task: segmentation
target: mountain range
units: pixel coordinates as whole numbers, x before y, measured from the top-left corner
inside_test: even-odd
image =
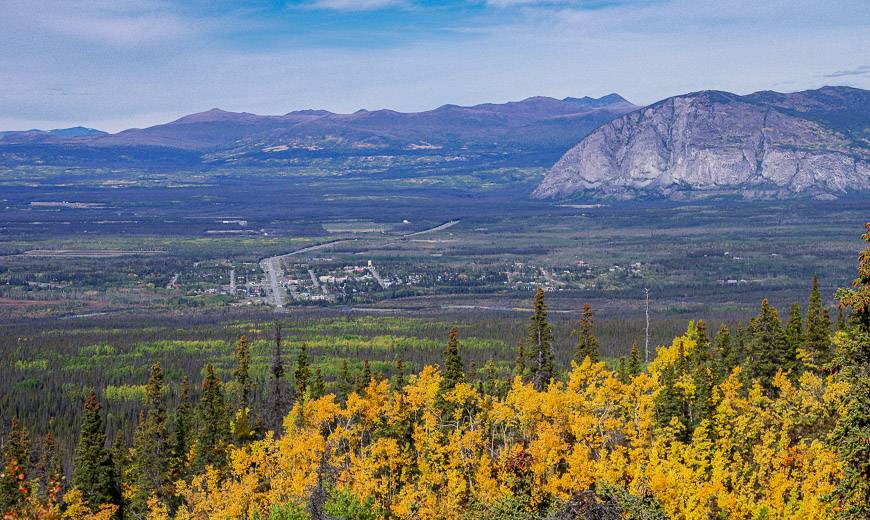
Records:
[[[736,194],[744,198],[779,198],[797,196],[829,198],[870,190],[870,91],[847,87],[825,87],[820,89],[787,94],[765,91],[744,96],[718,91],[702,91],[669,98],[617,118],[601,126],[568,151],[551,169],[534,193],[539,198],[591,197],[626,198],[648,197],[693,198]]]
[[[141,129],[130,129],[114,134],[68,135],[26,132],[10,132],[0,136],[0,164],[18,164],[31,162],[73,164],[77,162],[126,160],[149,166],[149,152],[158,163],[176,154],[184,162],[192,161],[210,165],[279,163],[328,156],[393,155],[413,155],[464,156],[478,153],[551,156],[551,163],[569,147],[603,123],[638,108],[616,93],[599,98],[565,98],[533,97],[517,102],[469,106],[447,105],[426,112],[406,113],[389,110],[360,110],[351,114],[338,114],[323,110],[305,110],[274,116],[232,112],[215,109],[186,116],[172,122]]]
[[[342,168],[350,164],[407,165],[461,164],[466,168],[486,168],[494,165],[543,166],[551,168],[532,196],[539,198],[629,198],[648,197],[689,198],[738,195],[745,198],[815,197],[830,198],[870,190],[870,91],[848,87],[827,87],[795,93],[764,91],[743,96],[712,89],[671,97],[642,108],[613,93],[602,97],[563,98],[537,97],[500,104],[489,103],[470,106],[445,105],[430,111],[411,113],[383,110],[339,114],[323,110],[302,110],[271,116],[214,109],[182,117],[169,123],[111,134],[83,127],[45,131],[0,132],[0,166],[43,165],[51,166],[165,168],[256,167],[321,165],[331,160]]]

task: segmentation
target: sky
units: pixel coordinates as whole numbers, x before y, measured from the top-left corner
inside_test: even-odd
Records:
[[[287,0],[283,1],[195,0],[0,0],[0,130],[45,129],[82,125],[111,131],[152,125],[211,108],[277,115],[298,109],[320,108],[338,112],[385,108],[407,111],[427,110],[447,103],[464,104],[517,100],[536,95],[563,97],[601,96],[615,91],[636,104],[647,104],[673,95],[710,88],[744,94],[760,90],[795,91],[836,84],[870,88],[870,2],[863,0],[717,0]]]

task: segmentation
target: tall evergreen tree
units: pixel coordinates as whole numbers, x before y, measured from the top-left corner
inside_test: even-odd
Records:
[[[803,334],[802,358],[805,364],[810,368],[817,370],[821,370],[830,362],[832,354],[830,340],[830,317],[826,318],[822,305],[821,296],[817,276],[814,276],[811,293],[808,304],[805,327]]]
[[[703,320],[699,320],[694,330],[694,334],[696,342],[696,346],[692,360],[693,367],[705,367],[710,368],[714,359],[714,355],[706,325]]]
[[[235,365],[233,373],[234,380],[238,386],[238,395],[237,408],[242,409],[250,407],[253,390],[253,382],[250,375],[250,352],[247,337],[243,334],[238,340],[235,352]]]
[[[593,312],[590,305],[584,303],[582,314],[579,321],[579,326],[577,331],[578,339],[575,351],[575,361],[579,364],[588,356],[592,362],[598,362],[598,343],[593,331]]]
[[[85,501],[89,506],[95,509],[102,504],[113,504],[120,505],[121,492],[116,477],[114,464],[109,453],[106,448],[106,436],[100,411],[101,407],[95,391],[91,390],[85,403],[84,411],[81,421],[79,441],[75,454],[72,481],[73,485],[80,490]]]
[[[459,383],[464,382],[464,369],[462,360],[459,352],[458,339],[458,331],[455,327],[450,330],[448,338],[448,343],[444,353],[444,365],[440,387],[441,394],[451,390]]]
[[[632,377],[639,375],[642,371],[642,364],[640,359],[639,348],[637,342],[633,342],[630,353],[629,358],[627,370],[629,375]]]
[[[554,363],[552,351],[553,336],[551,327],[547,320],[547,310],[544,298],[544,292],[542,288],[538,288],[535,293],[534,308],[528,329],[527,342],[534,356],[533,377],[534,387],[540,391],[546,387],[554,376]]]
[[[800,305],[795,302],[791,307],[785,329],[786,338],[790,350],[794,352],[796,357],[799,350],[803,345],[803,328]]]
[[[147,385],[145,403],[140,415],[140,420],[134,440],[134,455],[132,466],[135,493],[131,505],[131,511],[144,512],[149,498],[152,494],[162,501],[168,499],[171,493],[170,486],[169,464],[171,455],[167,423],[167,416],[163,400],[163,395],[165,388],[163,372],[159,362],[151,366],[149,381]]]
[[[525,351],[525,346],[523,341],[519,341],[517,347],[516,356],[514,361],[513,374],[515,377],[519,377],[524,381],[526,378],[526,359],[527,355]]]
[[[109,454],[113,464],[114,476],[115,481],[120,490],[125,489],[125,483],[129,482],[130,467],[132,463],[130,449],[128,445],[124,431],[119,429],[117,430],[109,451]]]
[[[285,370],[281,340],[282,326],[279,322],[275,322],[274,328],[275,332],[275,340],[270,370],[268,406],[268,416],[269,426],[276,434],[281,432],[283,420],[288,411],[288,404],[290,400],[287,383],[285,376]]]
[[[363,363],[363,371],[361,376],[357,380],[356,389],[357,393],[363,393],[372,380],[373,376],[370,366],[369,360],[365,359]]]
[[[774,376],[778,370],[788,370],[794,368],[794,361],[778,314],[775,308],[769,305],[768,299],[763,299],[759,314],[750,321],[747,349],[748,354],[747,367],[751,377],[760,379],[765,386],[769,386]]]
[[[182,379],[181,393],[175,415],[175,424],[172,439],[172,456],[170,462],[170,473],[172,482],[188,476],[188,454],[190,450],[193,432],[193,408],[190,396],[190,383],[187,377]]]
[[[725,380],[731,372],[739,363],[739,353],[733,344],[732,338],[728,327],[724,322],[715,336],[715,341],[714,354],[715,358],[714,365],[714,372],[715,382],[718,384]]]
[[[194,465],[200,472],[207,464],[219,469],[225,468],[226,463],[226,451],[229,440],[229,423],[224,393],[220,380],[215,373],[212,365],[208,364],[206,368],[206,375],[202,384],[202,393],[197,408],[197,429]]]
[[[870,245],[859,254],[858,277],[853,283],[853,289],[841,289],[836,293],[841,308],[851,310],[852,324],[837,336],[837,346],[833,365],[841,369],[835,376],[840,380],[849,383],[849,390],[844,399],[844,405],[830,438],[843,467],[842,476],[833,495],[841,508],[840,517],[854,520],[870,518],[870,437]],[[867,222],[863,239],[870,244],[870,222]]]
[[[31,456],[31,450],[28,432],[24,426],[20,424],[17,417],[13,417],[9,434],[2,450],[2,469],[0,473],[0,513],[15,513],[23,504],[30,493],[29,487],[30,483],[29,479],[32,465]]]
[[[296,364],[294,375],[294,380],[296,396],[296,400],[303,401],[305,398],[306,392],[309,388],[311,376],[307,353],[307,346],[303,343],[300,347],[297,355]]]
[[[325,395],[325,384],[320,367],[315,369],[315,374],[310,393],[312,399],[317,399]]]
[[[401,359],[397,359],[395,367],[395,373],[391,383],[391,388],[393,392],[401,392],[405,385],[405,379],[403,363]]]
[[[341,400],[346,400],[347,396],[353,391],[354,387],[353,381],[349,369],[347,359],[343,359],[337,382],[338,396]]]

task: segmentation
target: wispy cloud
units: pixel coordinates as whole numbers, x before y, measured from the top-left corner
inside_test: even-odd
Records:
[[[830,78],[850,77],[859,76],[865,76],[870,77],[870,65],[862,65],[852,69],[840,70],[828,74],[824,74],[823,77]]]
[[[308,7],[319,9],[325,9],[341,11],[365,11],[381,9],[392,7],[402,7],[410,4],[404,0],[314,0],[304,5]]]

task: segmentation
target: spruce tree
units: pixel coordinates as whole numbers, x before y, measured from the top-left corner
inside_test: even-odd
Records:
[[[711,344],[706,325],[703,320],[699,320],[694,330],[695,332],[696,346],[692,360],[693,368],[702,367],[711,368],[714,356],[712,350]]]
[[[714,357],[714,375],[716,384],[720,383],[728,377],[733,369],[739,364],[738,353],[734,347],[730,331],[727,325],[723,323],[720,328],[715,337]]]
[[[790,350],[794,352],[796,357],[799,350],[803,344],[803,328],[800,305],[796,303],[791,306],[791,307],[785,329],[786,338]]]
[[[814,276],[807,311],[802,350],[804,362],[808,367],[818,371],[822,370],[831,360],[830,337],[830,319],[826,317],[823,309],[817,276]]]
[[[191,446],[193,423],[193,408],[190,397],[190,381],[185,377],[182,381],[179,402],[175,415],[175,425],[172,438],[172,456],[170,462],[171,481],[186,478],[188,474],[188,453]]]
[[[250,352],[247,337],[243,334],[238,341],[235,352],[235,365],[233,373],[234,380],[238,386],[238,395],[237,408],[242,409],[250,407],[253,390],[253,383],[249,373],[250,365]]]
[[[632,377],[639,375],[642,371],[642,364],[640,359],[639,348],[637,342],[633,342],[631,348],[627,370],[629,375]]]
[[[401,392],[405,385],[405,380],[403,363],[401,359],[396,359],[395,373],[391,383],[391,388],[393,392]]]
[[[354,390],[354,384],[349,369],[347,359],[343,359],[337,382],[338,396],[341,400],[346,400],[348,395]]]
[[[85,403],[84,411],[81,421],[79,441],[74,458],[74,468],[72,478],[72,484],[80,490],[85,501],[91,508],[96,509],[102,504],[113,504],[120,505],[120,488],[117,481],[114,464],[109,453],[106,448],[106,436],[100,411],[101,407],[95,391],[91,390]]]
[[[788,370],[794,367],[794,359],[791,352],[776,309],[769,305],[768,299],[763,299],[759,313],[756,317],[750,320],[747,349],[748,354],[747,365],[750,377],[760,379],[763,385],[768,387],[778,370]]]
[[[518,342],[516,356],[514,362],[513,372],[515,377],[519,377],[525,381],[526,377],[526,359],[527,355],[525,351],[525,346],[523,341]]]
[[[13,417],[10,431],[2,449],[2,469],[0,473],[0,513],[15,513],[23,504],[30,494],[29,481],[32,464],[31,457],[31,451],[28,433],[25,427],[18,421],[17,417]]]
[[[131,505],[131,511],[140,512],[145,510],[149,497],[154,495],[161,501],[168,499],[171,493],[170,486],[169,465],[171,454],[168,432],[166,411],[163,402],[163,394],[165,389],[163,372],[159,363],[154,363],[151,368],[149,380],[146,389],[146,397],[145,404],[140,414],[140,420],[134,440],[134,455],[132,466],[135,492]]]
[[[127,443],[126,436],[122,430],[117,430],[110,449],[109,454],[113,464],[114,476],[116,482],[119,489],[124,489],[125,483],[128,479],[131,462],[132,463],[130,449]]]
[[[289,399],[287,382],[285,378],[285,371],[281,341],[282,325],[277,321],[274,326],[275,330],[275,341],[270,370],[268,406],[268,414],[269,426],[276,434],[281,432],[284,417],[287,415]]]
[[[312,399],[317,399],[325,395],[325,384],[320,367],[315,369],[315,374],[310,393]]]
[[[297,355],[295,372],[294,373],[294,379],[296,398],[299,401],[304,401],[306,393],[310,384],[310,370],[307,353],[307,346],[303,343],[300,347]]]
[[[592,331],[593,327],[593,314],[590,304],[584,304],[582,314],[579,321],[579,326],[577,331],[578,339],[575,351],[575,360],[578,364],[582,362],[588,356],[592,362],[598,362],[598,342]]]
[[[222,470],[226,464],[226,451],[229,440],[229,423],[223,389],[220,380],[216,375],[212,365],[208,364],[206,368],[206,375],[202,384],[202,393],[197,408],[197,428],[195,458],[194,463],[196,470],[200,471],[209,465]]]
[[[851,309],[852,323],[837,338],[837,347],[832,365],[840,369],[835,377],[849,384],[849,390],[844,399],[844,405],[831,435],[831,442],[837,452],[838,458],[842,465],[842,474],[833,495],[841,509],[838,516],[848,519],[870,519],[870,320],[867,312],[870,307],[870,246],[859,255],[858,277],[853,283],[853,289],[840,289],[837,294],[841,309]],[[870,244],[870,221],[866,225],[867,232],[862,238]]]
[[[373,378],[373,374],[370,365],[369,360],[365,358],[363,365],[363,372],[360,381],[361,390],[363,390],[367,387]]]
[[[447,346],[444,353],[444,365],[440,387],[440,391],[442,394],[454,388],[459,383],[463,382],[464,378],[464,369],[462,360],[459,352],[458,339],[458,329],[452,328],[449,333]]]
[[[533,380],[535,388],[540,391],[546,388],[554,376],[554,363],[552,351],[553,336],[551,327],[547,320],[547,310],[544,298],[544,292],[542,288],[538,288],[535,295],[533,315],[530,320],[527,340],[534,358],[533,373]]]

